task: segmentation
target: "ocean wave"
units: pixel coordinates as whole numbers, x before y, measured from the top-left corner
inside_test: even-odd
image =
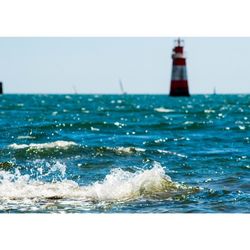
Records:
[[[146,150],[142,148],[134,147],[117,147],[111,148],[113,147],[108,147],[105,149],[110,150],[118,154],[130,154],[142,152],[145,152]]]
[[[14,149],[25,149],[32,150],[36,149],[37,150],[42,149],[46,149],[57,148],[66,149],[70,147],[78,145],[74,142],[70,141],[56,141],[54,142],[44,143],[40,143],[22,144],[16,144],[16,143],[9,145],[9,148]]]
[[[167,113],[174,112],[174,110],[172,109],[168,109],[161,107],[153,109],[157,112],[163,113]]]
[[[20,140],[25,139],[36,139],[36,137],[32,136],[19,136],[16,138]]]
[[[28,175],[21,175],[17,169],[15,173],[11,173],[7,171],[0,171],[0,199],[2,203],[7,205],[16,201],[20,204],[20,200],[29,207],[31,204],[37,206],[41,205],[40,200],[56,200],[57,202],[60,200],[69,200],[74,205],[74,201],[91,202],[123,202],[136,200],[142,198],[153,198],[168,199],[177,195],[181,195],[196,191],[197,189],[174,182],[171,179],[165,172],[163,167],[159,163],[155,163],[151,169],[137,171],[134,173],[117,168],[113,169],[104,179],[103,181],[98,181],[86,186],[81,186],[76,182],[71,180],[65,179],[55,182],[45,182],[33,179]],[[57,170],[63,173],[66,171],[66,166],[60,163],[57,163],[52,166],[53,171]]]
[[[103,201],[119,201],[132,200],[137,199],[141,197],[148,197],[156,195],[158,193],[169,191],[179,188],[178,184],[172,182],[170,176],[166,175],[164,170],[160,164],[155,164],[152,169],[138,171],[134,173],[129,172],[118,168],[111,171],[111,173],[107,175],[103,181],[95,183],[85,188],[86,198],[91,199]]]
[[[188,158],[186,155],[172,151],[157,149],[145,149],[137,147],[100,147],[96,148],[91,148],[91,150],[94,150],[98,152],[105,153],[114,153],[121,156],[124,155],[124,156],[129,155],[146,153],[153,154],[165,154],[177,156],[183,158]],[[85,150],[87,149],[86,147]]]
[[[117,146],[113,147],[107,146],[92,146],[80,145],[70,141],[55,141],[57,142],[45,143],[41,143],[34,144],[36,143],[26,144],[17,144],[15,143],[8,146],[8,148],[13,149],[16,159],[20,159],[24,158],[29,157],[30,159],[36,157],[54,157],[61,156],[63,150],[63,156],[66,157],[78,155],[84,155],[85,157],[92,156],[98,157],[101,156],[114,156],[114,155],[123,157],[128,156],[144,155],[153,154],[153,155],[158,154],[166,154],[184,158],[187,158],[187,156],[183,154],[172,151],[164,150],[160,149],[144,148],[133,146]],[[148,142],[147,145],[151,145]],[[151,142],[151,144],[155,144]]]
[[[24,149],[28,151],[36,150],[53,149],[66,149],[79,145],[72,141],[54,141],[56,142],[42,143],[21,144],[16,144],[16,143],[9,145],[9,148],[17,150],[21,150]],[[141,152],[145,152],[146,150],[142,148],[136,147],[125,147],[121,146],[115,147],[107,147],[103,146],[97,147],[87,147],[83,146],[81,150],[83,151],[87,151],[89,150],[93,152],[93,151],[100,152],[113,152],[117,154],[131,154]]]
[[[165,150],[159,150],[161,149],[157,150],[159,153],[168,154],[178,156],[183,158],[187,158],[187,156],[186,155],[174,152]]]

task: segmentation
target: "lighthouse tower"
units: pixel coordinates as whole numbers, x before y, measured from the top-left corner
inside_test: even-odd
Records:
[[[187,74],[186,63],[186,59],[184,55],[183,46],[183,40],[179,40],[181,39],[179,38],[175,41],[176,43],[175,47],[173,48],[172,57],[173,62],[172,67],[171,83],[170,92],[170,96],[190,96],[188,86]]]

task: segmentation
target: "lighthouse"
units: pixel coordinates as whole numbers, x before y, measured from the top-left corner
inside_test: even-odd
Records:
[[[172,53],[172,70],[171,81],[170,92],[170,96],[190,96],[189,92],[187,76],[186,61],[186,59],[184,55],[184,44],[183,46],[184,41],[179,38],[174,42],[176,43]]]

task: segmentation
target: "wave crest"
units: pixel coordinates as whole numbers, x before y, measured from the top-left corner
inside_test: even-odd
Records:
[[[158,107],[160,108],[155,108],[154,111],[162,113],[167,113],[174,112],[174,110],[172,109],[167,109],[163,107]]]
[[[31,205],[40,206],[42,200],[56,200],[57,202],[69,201],[68,205],[74,205],[75,202],[109,202],[113,203],[118,202],[124,202],[142,198],[167,199],[180,194],[186,194],[198,190],[193,188],[173,182],[169,176],[165,174],[163,167],[159,163],[155,163],[151,169],[138,171],[133,173],[118,168],[113,170],[105,177],[103,181],[99,181],[86,186],[81,186],[75,181],[64,179],[60,181],[52,182],[47,182],[31,179],[29,175],[21,175],[18,170],[13,174],[6,171],[0,171],[0,200],[13,204],[13,202],[22,200],[22,204],[29,206]],[[57,168],[61,171],[65,171],[66,166],[56,163],[52,168]]]
[[[138,171],[134,173],[128,172],[118,168],[111,171],[111,173],[105,177],[104,181],[95,183],[90,186],[86,187],[86,197],[90,199],[106,201],[121,201],[126,200],[137,199],[143,196],[149,196],[152,194],[166,190],[173,187],[173,183],[168,175],[165,175],[165,172],[161,165],[156,164],[153,168],[149,170]]]
[[[116,148],[107,147],[106,149],[110,150],[118,154],[130,154],[144,152],[147,150],[141,148],[135,147],[114,147]]]
[[[56,141],[54,142],[44,143],[40,143],[22,144],[16,144],[16,143],[9,145],[9,148],[14,149],[25,149],[32,150],[37,149],[35,150],[43,149],[60,148],[66,149],[72,146],[75,146],[78,145],[74,142],[70,141]]]

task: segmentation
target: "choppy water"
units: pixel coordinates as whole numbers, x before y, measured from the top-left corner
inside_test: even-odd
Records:
[[[4,95],[0,98],[0,212],[34,212],[38,213],[73,212],[112,212],[146,213],[185,212],[201,212],[210,213],[233,212],[250,213],[250,95],[220,95],[212,96],[196,95],[189,98],[172,98],[160,95]]]

